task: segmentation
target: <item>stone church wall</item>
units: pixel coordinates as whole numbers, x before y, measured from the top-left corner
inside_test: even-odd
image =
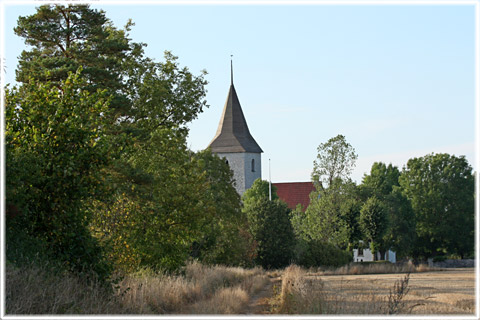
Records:
[[[234,178],[236,182],[236,186],[237,192],[242,196],[245,190],[251,187],[253,183],[257,178],[261,178],[261,153],[218,153],[217,155],[221,158],[225,158],[228,163],[234,174]],[[252,172],[252,159],[254,165],[254,169]]]

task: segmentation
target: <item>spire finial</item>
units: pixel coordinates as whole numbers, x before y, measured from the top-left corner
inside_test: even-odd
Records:
[[[233,55],[231,55],[231,85],[233,85]]]

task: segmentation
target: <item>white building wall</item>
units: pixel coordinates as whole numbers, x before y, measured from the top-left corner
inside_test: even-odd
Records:
[[[259,153],[245,153],[245,186],[245,190],[249,189],[253,184],[255,180],[262,177],[261,174],[261,154]],[[252,162],[253,159],[253,163]]]
[[[363,254],[359,254],[359,249],[353,249],[353,262],[365,262],[374,261],[374,257],[370,249],[363,249]],[[396,263],[396,253],[390,250],[389,250],[385,253],[385,257],[381,257],[380,253],[378,251],[377,254],[377,260],[386,260],[391,262],[392,263]]]
[[[353,256],[353,261],[356,262],[363,262],[374,261],[373,256],[373,255],[370,249],[363,249],[363,253],[361,254],[359,254],[359,249],[354,249],[353,252],[354,258]]]
[[[246,190],[251,187],[253,183],[257,178],[261,178],[261,153],[216,153],[220,158],[224,158],[228,163],[234,174],[234,178],[236,183],[235,186],[238,193],[242,196],[245,191]],[[252,170],[252,159],[254,164],[253,171]]]

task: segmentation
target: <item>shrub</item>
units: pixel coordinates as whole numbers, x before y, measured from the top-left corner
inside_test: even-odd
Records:
[[[351,254],[344,250],[342,250],[331,244],[322,242],[318,240],[313,240],[307,241],[303,240],[299,240],[296,249],[297,254],[296,259],[297,264],[307,268],[312,267],[324,266],[331,267],[339,267],[348,264],[352,259]]]

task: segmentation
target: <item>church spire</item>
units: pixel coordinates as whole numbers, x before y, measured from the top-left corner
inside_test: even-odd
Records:
[[[246,152],[261,153],[263,152],[250,133],[235,89],[233,85],[233,62],[231,59],[231,85],[216,134],[209,146],[213,152],[217,153],[226,152]]]

